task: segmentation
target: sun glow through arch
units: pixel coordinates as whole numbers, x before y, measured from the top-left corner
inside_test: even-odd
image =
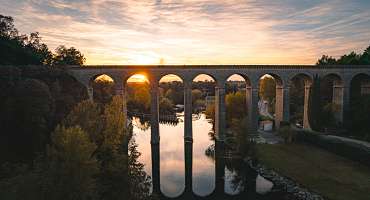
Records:
[[[131,76],[127,81],[128,82],[138,82],[140,83],[149,82],[148,78],[143,74],[135,74]]]

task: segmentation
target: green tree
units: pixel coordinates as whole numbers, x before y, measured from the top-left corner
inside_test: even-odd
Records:
[[[92,141],[97,144],[102,143],[103,137],[102,139],[101,133],[104,127],[103,126],[102,121],[101,110],[97,104],[91,101],[87,100],[85,100],[76,105],[68,115],[63,122],[63,125],[67,127],[79,126],[80,127],[88,134],[91,140]]]
[[[60,46],[55,49],[55,54],[53,58],[53,64],[56,65],[83,65],[86,60],[83,54],[79,51],[73,47],[67,48],[63,45]]]
[[[246,110],[246,97],[244,91],[243,93],[239,91],[238,92],[232,93],[227,94],[225,98],[226,109],[226,113],[228,121],[232,119],[241,119],[246,116],[247,111]]]
[[[363,53],[360,58],[360,63],[362,64],[369,65],[370,63],[370,45]]]
[[[94,177],[98,172],[98,162],[92,155],[96,148],[95,144],[91,142],[86,132],[84,132],[79,126],[67,128],[60,126],[58,126],[52,135],[51,144],[48,148],[46,156],[46,162],[42,170],[44,171],[45,177],[42,184],[46,199],[64,200],[67,199],[76,199],[83,200],[94,199],[96,196],[96,183]]]
[[[107,80],[102,79],[98,79],[93,82],[93,88],[94,94],[93,92],[94,97],[94,101],[99,103],[100,104],[105,104],[109,103],[114,95],[115,91],[114,90],[114,82]]]
[[[6,171],[3,169],[1,174],[6,173],[8,177],[1,177],[0,182],[0,199],[16,199],[43,200],[51,199],[60,200],[91,200],[96,199],[96,186],[95,177],[98,171],[98,164],[95,158],[91,156],[96,147],[89,139],[86,133],[79,126],[67,128],[62,126],[58,126],[51,136],[51,143],[48,147],[45,156],[40,156],[35,160],[32,168],[22,165],[10,165]]]
[[[337,63],[336,59],[332,57],[327,55],[323,55],[316,63],[316,65],[332,65],[337,64]]]
[[[360,61],[360,55],[359,55],[354,52],[349,53],[351,54],[341,56],[337,61],[338,64],[343,64],[341,65],[345,64],[356,65],[361,64]]]
[[[266,100],[270,103],[272,103],[274,98],[275,98],[276,88],[275,78],[271,77],[268,76],[263,78],[260,81],[260,87],[259,94],[262,99]]]
[[[200,99],[202,99],[202,91],[198,89],[193,89],[192,92],[192,102],[194,105],[194,102]]]
[[[144,165],[138,161],[140,154],[137,150],[137,145],[135,141],[131,141],[129,145],[129,150],[130,154],[129,159],[129,187],[131,196],[129,196],[133,199],[140,200],[150,199],[150,190],[151,180],[149,176],[145,173],[144,169]]]
[[[126,116],[124,114],[122,110],[123,103],[123,99],[119,96],[114,96],[111,102],[107,105],[105,107],[103,115],[104,123],[104,128],[102,132],[103,138],[104,136],[104,141],[105,145],[109,145],[114,151],[122,149],[122,145],[123,145],[126,128],[125,120]]]
[[[16,108],[15,112],[17,113],[16,118],[14,126],[17,130],[15,133],[13,141],[17,143],[18,148],[26,153],[35,153],[43,150],[49,137],[49,133],[51,129],[51,123],[54,110],[54,103],[48,87],[46,84],[41,81],[34,79],[27,79],[20,82],[16,89],[16,94],[14,104]]]
[[[0,15],[0,64],[4,64],[9,65],[13,64],[17,65],[32,64],[39,65],[43,64],[47,64],[50,59],[52,55],[47,46],[43,43],[41,43],[41,38],[37,32],[29,34],[29,36],[25,35],[19,35],[17,30],[14,25],[14,21],[12,17]]]
[[[338,59],[336,59],[330,56],[324,55],[316,62],[316,65],[336,65],[334,64],[343,65],[363,65],[370,64],[370,45],[362,54],[358,54],[354,52],[353,51],[348,54],[346,54],[342,56]]]
[[[14,19],[12,17],[8,16],[6,16],[0,15],[0,37],[14,38],[15,37],[18,35],[18,30],[15,28],[14,23]]]
[[[159,105],[159,112],[162,114],[174,114],[174,111],[175,113],[173,106],[174,108],[174,106],[171,100],[167,98],[166,99],[165,97],[161,99]]]

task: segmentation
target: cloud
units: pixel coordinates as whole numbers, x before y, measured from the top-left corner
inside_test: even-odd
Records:
[[[53,49],[61,44],[78,47],[86,56],[88,64],[159,64],[161,60],[165,60],[167,64],[311,64],[324,53],[338,56],[352,50],[360,50],[366,47],[369,41],[370,19],[369,9],[370,3],[358,0],[349,2],[344,0],[322,1],[318,0],[306,1],[281,0],[277,1],[233,0],[226,1],[204,0],[79,0],[75,1],[67,0],[32,0],[20,1],[2,0],[3,5],[0,9],[1,13],[15,17],[17,27],[23,32],[39,31],[45,42]]]

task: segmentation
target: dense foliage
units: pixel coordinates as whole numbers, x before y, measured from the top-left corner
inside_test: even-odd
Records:
[[[0,85],[1,91],[0,98],[0,110],[2,114],[0,117],[0,130],[1,128],[0,140],[1,158],[5,160],[28,160],[33,158],[37,152],[44,150],[45,145],[50,138],[50,134],[58,123],[65,117],[74,105],[87,97],[84,86],[75,80],[62,69],[43,66],[35,67],[26,66],[14,67],[6,66],[8,67],[0,67]],[[2,152],[11,152],[5,154]]]
[[[362,54],[357,54],[357,53],[352,51],[351,53],[347,54],[344,55],[337,59],[327,55],[323,55],[317,62],[316,64],[319,65],[336,65],[334,64],[341,65],[358,65],[360,64],[365,65],[369,65],[370,63],[370,46],[366,48]]]
[[[41,38],[38,32],[32,33],[29,35],[20,35],[18,31],[15,27],[13,17],[0,15],[0,65],[82,65],[85,61],[83,54],[73,47],[67,48],[62,45],[57,48],[54,55],[48,48],[46,44],[42,43]]]
[[[21,171],[16,171],[10,168],[5,165],[1,172],[7,176],[0,177],[0,198],[11,199],[95,199],[149,199],[150,179],[143,169],[143,165],[137,161],[139,154],[136,149],[136,145],[134,141],[128,144],[128,132],[124,119],[125,117],[121,109],[122,103],[122,99],[118,96],[114,96],[111,102],[102,107],[97,104],[87,100],[78,104],[65,119],[62,124],[58,126],[52,134],[50,142],[45,153],[33,161],[33,167],[26,167]],[[22,167],[22,165],[15,165],[17,169]],[[9,172],[4,173],[5,169]]]

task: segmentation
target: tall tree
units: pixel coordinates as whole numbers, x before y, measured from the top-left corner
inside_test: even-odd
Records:
[[[336,59],[332,57],[327,55],[323,55],[316,63],[316,65],[333,65],[337,63]]]
[[[370,45],[363,53],[360,58],[360,63],[363,64],[368,64],[366,65],[370,64]]]
[[[73,127],[67,128],[58,126],[52,135],[51,144],[48,149],[47,152],[45,171],[45,176],[43,185],[45,186],[44,191],[46,192],[45,196],[49,199],[61,200],[68,199],[88,200],[96,198],[96,183],[94,178],[98,172],[98,164],[96,159],[91,156],[96,149],[96,145],[91,142],[87,134],[79,127]]]
[[[83,54],[79,51],[73,47],[67,48],[63,45],[60,46],[55,49],[55,54],[53,60],[53,64],[56,65],[83,65],[86,60]]]
[[[51,53],[46,45],[41,42],[41,38],[37,32],[29,34],[29,36],[25,35],[19,35],[17,30],[14,25],[14,21],[12,17],[0,15],[0,64],[11,65],[23,65],[32,64],[37,65],[48,64],[51,58]]]

